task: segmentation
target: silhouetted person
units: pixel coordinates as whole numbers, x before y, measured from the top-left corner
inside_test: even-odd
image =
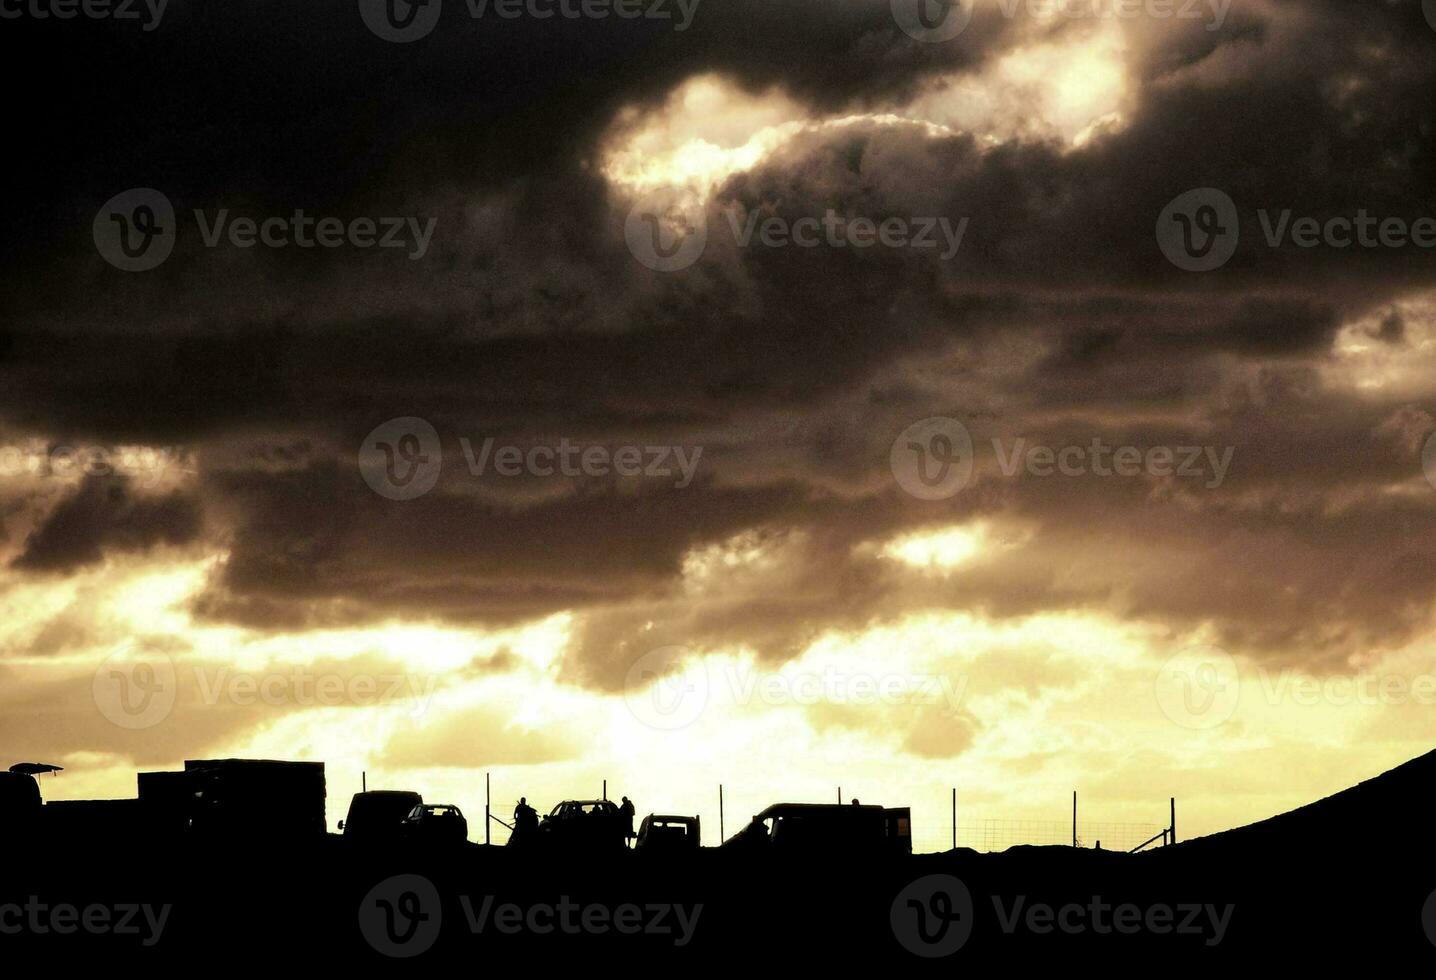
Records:
[[[527,805],[525,797],[521,797],[514,811],[514,828],[511,837],[511,843],[526,843],[532,840],[532,836],[537,830],[538,819],[536,811],[531,807]]]
[[[635,813],[635,806],[625,795],[619,808],[620,825],[623,830],[625,843],[635,837],[633,825]]]

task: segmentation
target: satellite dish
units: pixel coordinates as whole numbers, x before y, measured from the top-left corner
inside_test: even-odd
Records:
[[[63,767],[48,764],[32,763],[18,763],[9,767],[9,772],[28,775],[35,775],[63,771]]]

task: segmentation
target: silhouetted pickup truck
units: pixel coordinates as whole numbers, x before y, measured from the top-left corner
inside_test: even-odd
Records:
[[[637,835],[635,851],[652,855],[663,855],[697,853],[700,841],[700,824],[698,816],[686,816],[650,814],[643,819]]]
[[[420,793],[409,791],[367,791],[353,795],[346,819],[338,824],[346,839],[362,842],[390,843],[404,840],[406,819],[415,808],[424,805]]]
[[[886,808],[874,805],[806,804],[776,804],[756,815],[748,826],[720,846],[725,849],[742,852],[804,857],[859,856],[885,857],[911,854],[911,831],[910,808]]]
[[[412,843],[433,846],[446,846],[461,845],[467,842],[468,828],[466,819],[457,806],[445,804],[421,804],[414,807],[404,819],[403,828],[405,840]]]
[[[626,829],[616,804],[606,800],[562,801],[541,821],[537,829],[537,838],[542,846],[590,851],[620,849],[626,849]]]

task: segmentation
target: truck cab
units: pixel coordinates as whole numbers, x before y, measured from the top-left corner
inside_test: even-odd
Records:
[[[654,855],[664,855],[696,853],[700,845],[700,822],[698,816],[687,816],[651,814],[643,819],[637,835],[634,851]]]

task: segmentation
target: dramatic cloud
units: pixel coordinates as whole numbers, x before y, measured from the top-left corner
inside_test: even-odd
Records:
[[[150,764],[208,751],[331,752],[350,770],[415,771],[464,792],[454,771],[503,766],[540,781],[607,779],[599,754],[668,767],[679,750],[718,771],[736,750],[752,753],[754,786],[775,787],[804,753],[916,777],[938,761],[979,780],[1109,778],[1112,801],[1128,799],[1138,770],[1180,773],[1191,746],[1152,736],[1150,679],[1173,648],[1215,643],[1250,671],[1414,673],[1436,624],[1436,458],[1422,459],[1436,422],[1436,260],[1409,230],[1436,219],[1436,35],[1417,1],[1253,0],[1191,18],[1076,18],[984,3],[965,32],[940,44],[909,37],[885,0],[702,0],[685,30],[657,20],[475,20],[456,2],[422,42],[389,45],[368,30],[350,2],[264,3],[175,5],[153,33],[93,22],[7,22],[4,48],[85,65],[108,85],[62,71],[12,112],[12,218],[1,241],[0,412],[6,741],[32,755]],[[399,705],[337,706],[225,707],[184,688],[176,724],[146,738],[96,715],[88,684],[104,658],[162,650],[182,665],[283,667],[282,642],[323,675],[400,673],[453,681],[417,724]],[[624,711],[643,656],[672,647],[686,670],[823,673],[966,678],[958,704],[872,703],[714,697],[723,722],[661,746]],[[175,206],[175,249],[158,269],[124,273],[97,252],[91,233],[101,205],[128,188],[156,188]],[[1189,272],[1164,255],[1156,228],[1175,198],[1206,187],[1230,198],[1241,234],[1219,269]],[[893,444],[911,425],[937,416],[959,421],[973,444],[971,480],[932,500],[894,475]],[[299,245],[300,218],[423,230],[401,248]],[[1336,726],[1393,757],[1432,733],[1405,710]],[[633,244],[686,223],[705,232],[701,257],[671,270]],[[1295,757],[1290,740],[1251,734],[1288,717],[1257,711],[1226,736],[1271,765]],[[278,221],[290,244],[246,247],[208,229],[242,218]],[[433,466],[426,493],[375,486],[408,465]],[[432,426],[433,444],[375,435],[402,418]],[[2,59],[12,91],[33,89],[18,56]],[[1040,792],[1028,786],[992,803],[1023,808]],[[362,752],[338,733],[361,725]]]

